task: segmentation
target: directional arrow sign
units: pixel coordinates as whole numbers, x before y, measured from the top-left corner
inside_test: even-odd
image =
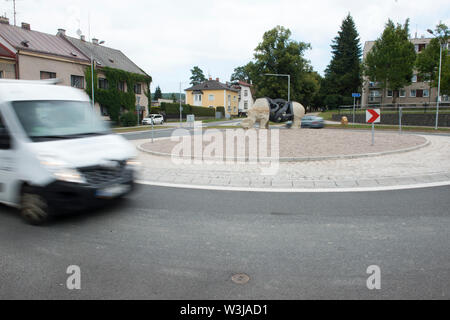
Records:
[[[380,123],[381,119],[381,114],[380,109],[367,109],[366,112],[366,122],[369,123]]]

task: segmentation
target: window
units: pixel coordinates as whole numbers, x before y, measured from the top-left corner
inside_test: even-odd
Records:
[[[387,97],[392,97],[393,95],[393,91],[389,89],[387,91]]]
[[[416,90],[414,89],[412,90],[410,90],[410,97],[416,97]]]
[[[43,80],[48,79],[52,79],[56,78],[56,73],[52,72],[42,71],[40,73],[40,79]]]
[[[123,81],[119,81],[118,84],[118,90],[124,92],[125,92],[125,82]]]
[[[377,90],[371,90],[370,93],[370,97],[378,97],[380,96],[380,92]]]
[[[228,95],[228,105],[230,109],[231,106],[231,95]]]
[[[418,82],[417,81],[417,75],[413,75],[412,80],[410,80],[414,83]]]
[[[109,88],[108,81],[107,79],[103,78],[99,78],[98,83],[99,90],[100,89],[105,89],[105,90]]]
[[[214,101],[214,97],[215,98],[213,94],[210,94],[209,97],[209,101]]]
[[[244,96],[247,97],[248,95],[248,90],[244,90]]]
[[[429,90],[428,89],[424,89],[423,92],[423,97],[429,97]]]
[[[71,86],[76,88],[83,89],[84,87],[84,78],[83,76],[71,75]]]
[[[233,101],[236,101],[236,96],[233,96]]]
[[[244,101],[244,109],[248,109],[248,101]]]
[[[202,95],[200,94],[195,94],[194,97],[194,101],[196,101],[201,102],[202,100]]]
[[[0,71],[0,79],[3,78],[3,71]]]
[[[134,93],[137,94],[141,94],[142,92],[142,85],[139,83],[138,83],[134,85]]]
[[[399,96],[402,97],[406,97],[406,90],[402,89],[400,89]]]

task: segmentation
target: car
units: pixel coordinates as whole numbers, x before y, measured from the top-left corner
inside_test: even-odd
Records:
[[[162,115],[158,114],[150,114],[149,116],[143,119],[142,124],[145,125],[151,125],[151,124],[155,125],[160,124],[161,126],[164,122],[164,118]]]
[[[109,127],[93,109],[89,98],[84,91],[67,86],[58,85],[47,81],[0,80],[0,202],[17,208],[24,219],[32,224],[41,224],[53,216],[108,202],[112,199],[123,197],[134,189],[134,179],[137,163],[135,159],[137,153],[134,147],[121,136],[113,133]]]
[[[323,128],[324,126],[324,119],[321,117],[311,115],[309,116],[305,116],[302,118],[301,125],[302,128]]]

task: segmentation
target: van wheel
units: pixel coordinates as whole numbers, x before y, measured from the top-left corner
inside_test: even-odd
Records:
[[[29,188],[25,187],[22,193],[21,205],[20,212],[21,216],[29,223],[33,225],[39,225],[47,221],[49,217],[49,209],[47,201],[41,196],[30,191]]]

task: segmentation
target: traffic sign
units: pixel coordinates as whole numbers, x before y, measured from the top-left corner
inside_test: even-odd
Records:
[[[355,98],[360,98],[361,96],[361,94],[359,93],[352,93],[352,97]]]
[[[381,114],[380,109],[367,109],[366,112],[366,122],[369,123],[380,123],[381,121]]]

